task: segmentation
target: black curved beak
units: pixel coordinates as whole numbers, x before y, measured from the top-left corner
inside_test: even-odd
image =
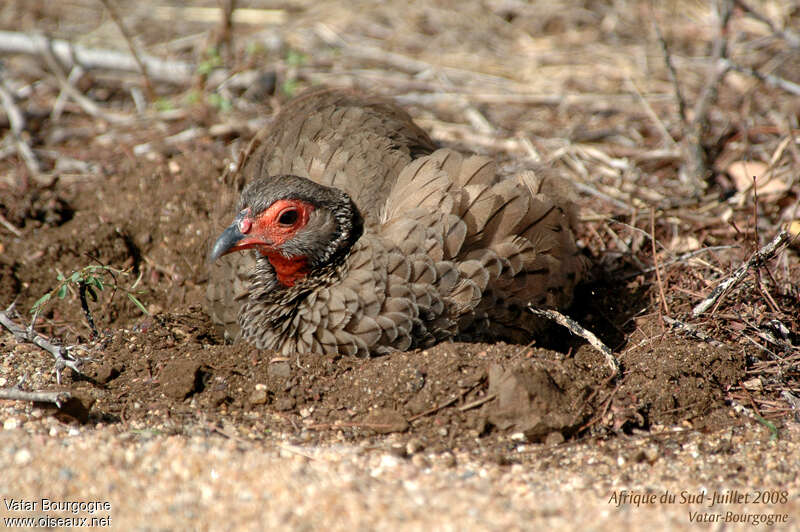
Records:
[[[229,227],[225,229],[215,242],[208,258],[209,263],[212,263],[225,254],[235,251],[237,245],[246,236],[239,230],[239,224],[244,214],[240,214]]]

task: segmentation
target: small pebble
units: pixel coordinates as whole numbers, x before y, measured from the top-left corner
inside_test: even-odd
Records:
[[[554,446],[563,443],[565,439],[562,433],[558,431],[553,431],[545,438],[544,443],[549,446]]]
[[[267,393],[265,390],[256,388],[256,390],[251,394],[249,399],[251,404],[255,405],[259,405],[267,403]]]
[[[430,468],[430,461],[422,454],[414,454],[411,459],[413,465],[420,469],[426,469]]]
[[[402,458],[406,458],[411,453],[407,453],[406,447],[401,444],[394,444],[390,446],[389,445],[388,450],[390,454],[396,457]]]
[[[410,438],[406,444],[406,453],[409,455],[413,455],[423,450],[425,446],[421,439],[417,438]]]
[[[14,456],[14,460],[15,464],[20,465],[26,465],[31,461],[32,457],[30,451],[26,449],[21,449],[16,452]]]
[[[437,461],[440,465],[447,468],[453,468],[456,464],[456,460],[453,454],[449,452],[446,452],[439,456]]]

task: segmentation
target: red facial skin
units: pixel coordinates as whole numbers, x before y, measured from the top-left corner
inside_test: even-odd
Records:
[[[254,218],[246,217],[239,223],[239,231],[246,236],[235,246],[229,249],[228,252],[237,251],[256,247],[259,252],[269,260],[275,270],[278,281],[286,287],[291,287],[299,280],[304,278],[309,273],[308,259],[304,256],[286,257],[277,250],[280,246],[295,235],[297,231],[304,227],[307,223],[314,206],[306,202],[292,199],[277,201]],[[293,209],[298,214],[292,223],[280,223],[280,218]]]

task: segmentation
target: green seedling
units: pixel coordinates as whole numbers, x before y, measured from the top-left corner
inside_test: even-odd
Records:
[[[116,275],[124,276],[131,275],[128,271],[121,270],[105,265],[89,265],[75,271],[68,275],[58,272],[57,279],[59,283],[51,290],[42,296],[32,305],[31,312],[35,320],[42,310],[53,298],[64,299],[70,291],[76,288],[82,309],[94,336],[98,335],[88,304],[87,297],[95,303],[98,299],[97,291],[102,291],[107,287],[111,287],[115,292],[119,290],[125,293],[129,300],[139,308],[144,314],[149,315],[148,311],[136,295],[136,288],[141,279],[141,273],[129,289],[116,284]],[[110,277],[111,282],[104,281],[104,277]]]

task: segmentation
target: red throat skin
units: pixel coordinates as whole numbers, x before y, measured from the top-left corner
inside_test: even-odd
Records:
[[[287,258],[277,253],[266,255],[276,272],[276,276],[279,282],[286,287],[292,287],[298,281],[304,278],[310,270],[307,257],[299,257]]]

